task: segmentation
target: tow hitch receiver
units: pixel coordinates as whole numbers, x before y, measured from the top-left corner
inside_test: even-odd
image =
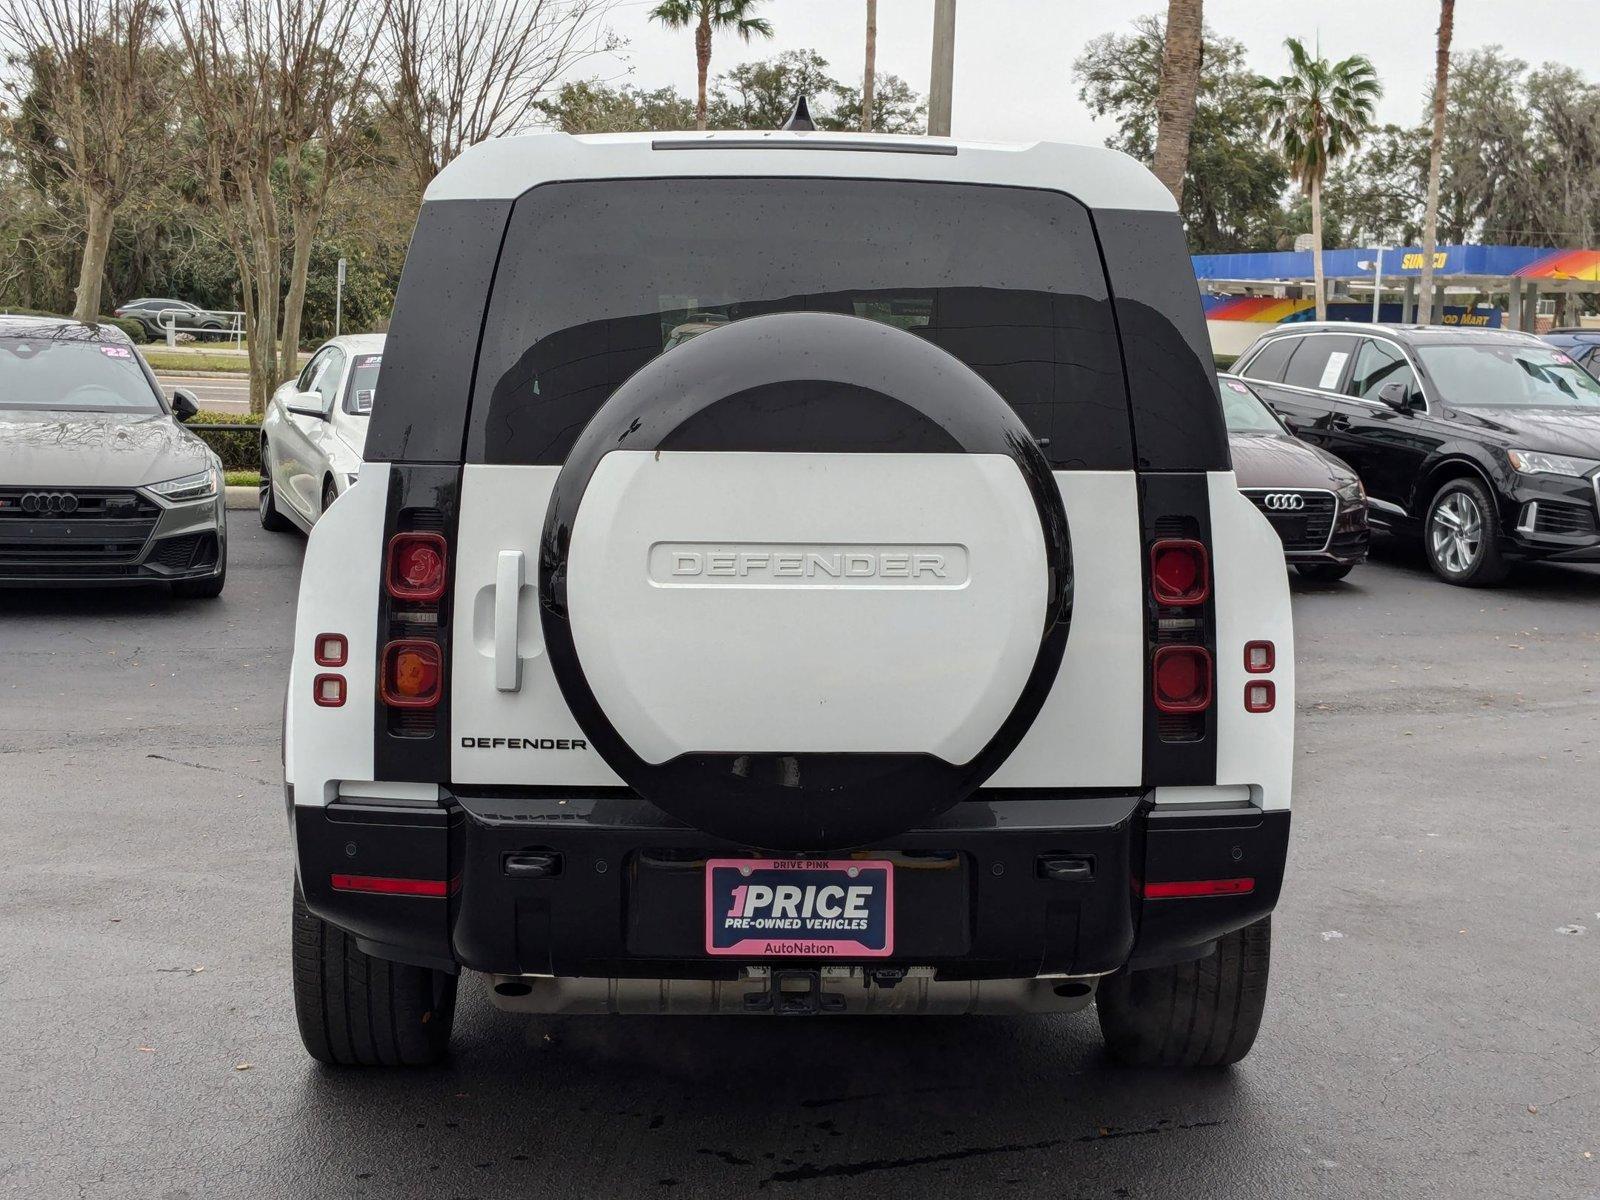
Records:
[[[842,1012],[847,1008],[844,996],[823,992],[821,970],[784,968],[771,970],[767,991],[746,994],[744,1001],[746,1010],[752,1012],[768,1012],[783,1016],[803,1016]]]

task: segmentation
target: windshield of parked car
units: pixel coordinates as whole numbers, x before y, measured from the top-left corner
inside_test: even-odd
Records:
[[[164,412],[159,395],[141,366],[134,350],[128,344],[87,338],[74,329],[68,337],[57,331],[45,330],[35,336],[0,336],[0,410],[60,410],[98,412]]]
[[[1600,407],[1600,382],[1577,365],[1565,352],[1546,347],[1504,342],[1421,345],[1416,351],[1445,402],[1457,407]]]
[[[352,415],[370,416],[375,395],[376,382],[381,363],[381,353],[355,355],[343,401],[344,411]]]
[[[1264,403],[1243,383],[1235,379],[1219,379],[1220,391],[1226,427],[1230,433],[1263,433],[1282,434],[1283,429]]]

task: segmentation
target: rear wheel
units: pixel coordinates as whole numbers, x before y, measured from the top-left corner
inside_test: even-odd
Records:
[[[1264,1010],[1270,965],[1270,916],[1221,938],[1213,954],[1199,960],[1143,970],[1125,970],[1102,981],[1096,996],[1098,1016],[1109,1054],[1120,1062],[1131,1066],[1212,1067],[1229,1065],[1243,1059],[1254,1043]]]
[[[1302,577],[1319,582],[1337,582],[1347,577],[1354,568],[1354,564],[1322,563],[1296,563],[1295,568]]]
[[[326,513],[338,498],[338,493],[334,482],[331,478],[325,481],[322,495],[321,512]]]
[[[447,1051],[454,1015],[458,978],[448,973],[379,959],[363,953],[351,937],[310,913],[296,884],[293,901],[293,981],[296,1016],[303,1044],[312,1057],[331,1066],[425,1066],[439,1061]]]
[[[271,532],[286,532],[292,528],[291,523],[278,511],[275,501],[275,492],[272,481],[267,440],[263,437],[260,449],[260,473],[258,489],[258,506],[261,528]]]
[[[1442,580],[1461,586],[1493,586],[1503,581],[1510,571],[1501,549],[1501,529],[1497,508],[1485,487],[1476,480],[1463,477],[1447,481],[1436,493],[1429,507],[1424,526],[1424,547],[1431,567]]]

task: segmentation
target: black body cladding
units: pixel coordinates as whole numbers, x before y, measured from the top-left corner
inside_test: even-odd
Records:
[[[397,291],[377,389],[382,398],[372,414],[363,457],[368,461],[459,464],[482,326],[511,203],[507,201],[454,201],[433,201],[422,206]]]
[[[1230,469],[1229,447],[1217,396],[1212,352],[1180,222],[1174,213],[1099,209],[1093,212],[1113,301],[1127,381],[1127,395],[1140,471],[1220,471]]]

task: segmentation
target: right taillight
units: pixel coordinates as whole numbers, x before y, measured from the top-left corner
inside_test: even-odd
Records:
[[[1167,539],[1155,542],[1150,551],[1150,573],[1152,593],[1157,603],[1167,607],[1188,607],[1202,604],[1209,594],[1209,569],[1206,548],[1201,542],[1188,539]]]
[[[403,639],[389,642],[382,653],[380,694],[384,703],[394,708],[432,708],[438,705],[443,691],[442,655],[438,643],[419,639]]]
[[[397,533],[389,542],[385,568],[385,586],[390,596],[397,600],[431,604],[443,595],[446,582],[447,542],[441,534],[428,532]]]
[[[1171,714],[1197,713],[1209,708],[1212,698],[1212,659],[1203,647],[1188,645],[1166,645],[1157,649],[1153,657],[1152,672],[1153,701],[1160,712]]]

